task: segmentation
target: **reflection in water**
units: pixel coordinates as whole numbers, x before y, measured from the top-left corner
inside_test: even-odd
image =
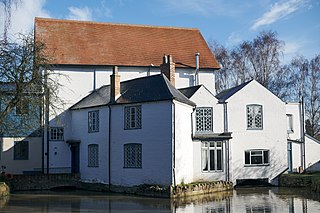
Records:
[[[98,212],[121,213],[130,212],[137,213],[152,212],[193,213],[201,212],[206,213],[309,213],[320,212],[320,195],[313,194],[306,190],[297,190],[282,188],[240,188],[229,192],[223,192],[205,196],[194,196],[176,200],[130,196],[118,194],[110,194],[94,192],[80,191],[58,192],[42,192],[36,193],[32,192],[11,194],[10,197],[0,202],[0,212],[41,212],[45,213],[52,212]]]

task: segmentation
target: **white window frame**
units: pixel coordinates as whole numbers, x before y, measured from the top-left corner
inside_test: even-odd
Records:
[[[88,167],[99,167],[99,145],[97,144],[89,144],[88,147]]]
[[[195,132],[198,133],[206,133],[213,132],[213,108],[211,107],[197,107],[195,111]],[[207,114],[209,113],[205,113],[205,111],[209,111],[210,113],[210,115]],[[201,129],[200,127],[201,125]]]
[[[269,166],[270,164],[270,151],[267,149],[252,149],[250,150],[245,150],[244,155],[244,160],[245,166]],[[255,161],[252,159],[256,157],[261,157],[261,163],[254,163],[251,161]],[[249,158],[248,157],[249,163],[247,160],[247,154]]]
[[[202,142],[201,155],[202,158],[201,163],[201,168],[202,172],[223,172],[224,166],[223,144],[223,142],[221,141],[211,141],[209,142]],[[213,165],[211,165],[211,161],[212,153],[214,158]],[[219,163],[218,158],[219,160],[218,153],[220,153],[220,165],[217,163]]]
[[[137,105],[133,106],[128,106],[124,107],[124,128],[125,130],[136,129],[141,129],[142,127],[142,116],[141,105]]]
[[[50,140],[53,141],[63,141],[64,139],[64,128],[62,127],[50,127]]]
[[[124,168],[138,168],[138,169],[142,168],[142,144],[138,143],[126,143],[128,144],[124,144]]]
[[[93,111],[89,111],[88,114],[88,132],[90,133],[99,132],[99,110],[95,110]]]
[[[287,133],[293,133],[294,132],[293,127],[293,115],[291,114],[287,114]]]
[[[262,130],[263,128],[263,106],[258,104],[251,104],[246,106],[247,122],[247,130]],[[260,127],[258,122],[259,116],[261,117],[260,125]],[[249,110],[253,111],[253,115],[251,115],[250,114]],[[252,119],[252,124],[250,126],[250,119]],[[258,112],[255,110],[259,110]],[[250,117],[252,116],[252,118]]]

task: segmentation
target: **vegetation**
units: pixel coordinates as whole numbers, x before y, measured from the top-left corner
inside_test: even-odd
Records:
[[[262,31],[258,36],[251,41],[244,41],[235,47],[228,49],[222,45],[214,41],[209,42],[210,47],[221,66],[221,70],[216,74],[216,88],[218,92],[240,84],[252,79],[256,80],[284,101],[288,101],[301,102],[304,97],[306,117],[306,130],[309,135],[320,138],[320,53],[314,56],[314,58],[308,60],[303,56],[296,56],[287,64],[283,63],[283,54],[284,42],[277,38],[277,33],[272,31]]]

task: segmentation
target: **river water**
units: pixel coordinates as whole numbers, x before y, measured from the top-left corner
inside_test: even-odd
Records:
[[[96,192],[80,191],[58,191],[13,193],[8,198],[0,200],[0,212],[19,212],[24,213],[31,212],[35,213],[40,212],[44,213],[67,212],[85,212],[132,213],[163,212],[184,213],[279,213],[320,213],[320,193],[316,194],[304,189],[293,189],[272,187],[274,188],[238,188],[232,191],[203,196],[195,196],[184,199],[175,200],[156,198],[150,198],[117,194],[109,194]]]

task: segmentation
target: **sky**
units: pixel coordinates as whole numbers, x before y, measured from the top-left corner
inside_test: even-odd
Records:
[[[207,42],[214,40],[228,48],[232,48],[243,41],[252,41],[262,31],[266,31],[271,30],[276,32],[280,40],[284,41],[285,45],[284,50],[284,61],[289,61],[293,56],[302,55],[309,59],[313,58],[316,54],[320,54],[320,0],[314,0],[197,0],[20,0],[20,4],[16,7],[12,7],[12,22],[10,33],[14,35],[19,32],[25,33],[32,30],[34,22],[34,17],[43,17],[59,19],[81,20],[103,22],[165,26],[185,27],[192,28],[198,28]],[[3,5],[0,5],[0,32],[3,32],[3,24],[4,18]]]

